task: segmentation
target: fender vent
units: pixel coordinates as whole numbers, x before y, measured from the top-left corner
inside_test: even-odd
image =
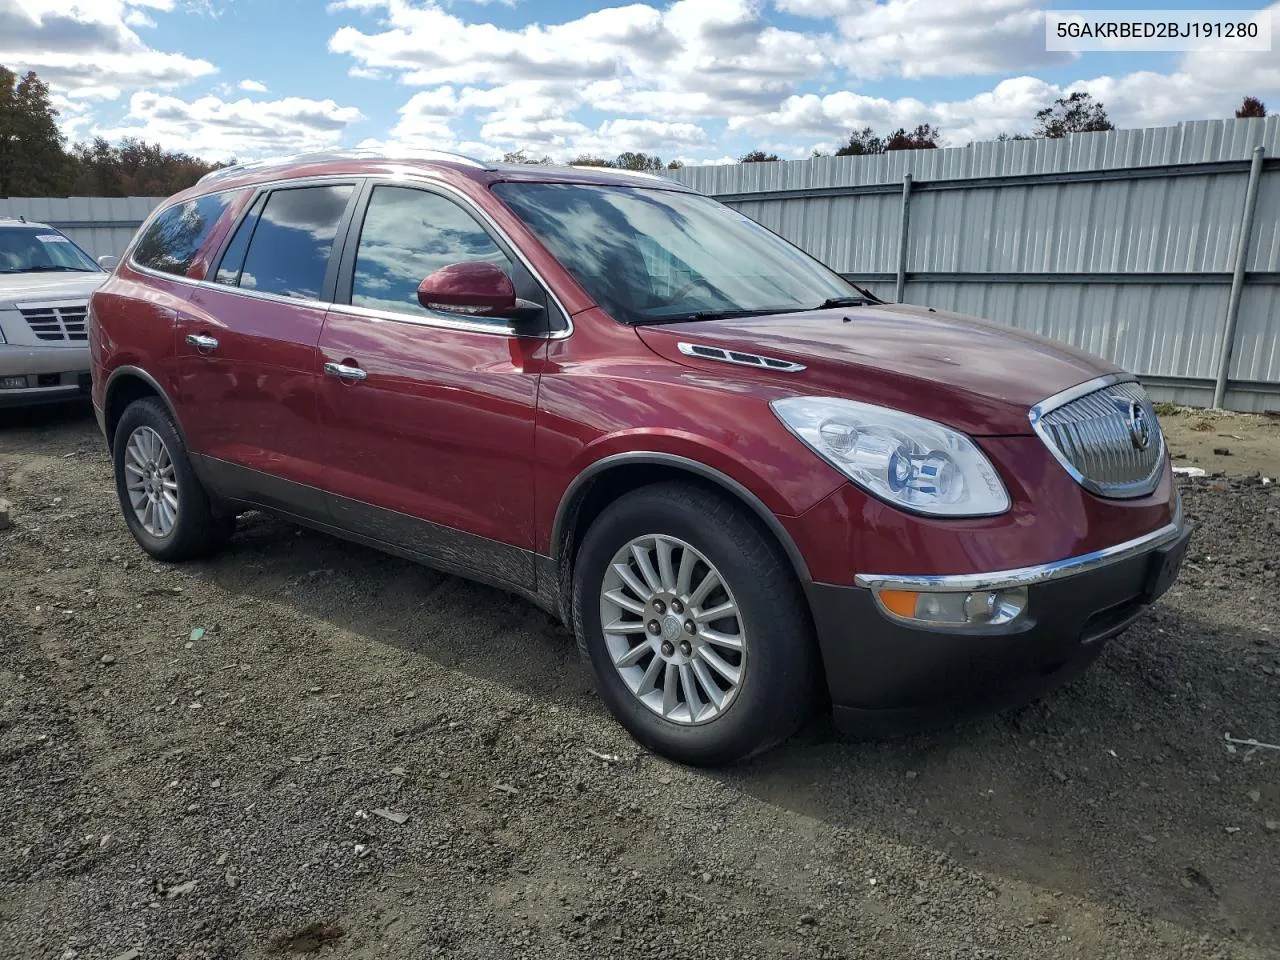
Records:
[[[719,347],[683,342],[678,342],[678,349],[682,354],[703,359],[782,372],[798,373],[806,369],[805,365],[798,363],[755,354],[728,350]]]

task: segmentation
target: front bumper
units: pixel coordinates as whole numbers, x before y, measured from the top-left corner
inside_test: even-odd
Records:
[[[0,407],[24,406],[34,404],[74,399],[87,394],[90,388],[90,360],[87,346],[61,347],[42,347],[0,344],[0,379],[11,377],[24,377],[27,384],[20,387],[0,387]]]
[[[1191,532],[1179,513],[1171,524],[1145,536],[1089,555],[1036,567],[956,577],[859,577],[854,588],[812,582],[806,587],[818,635],[836,722],[852,732],[880,736],[944,725],[970,715],[1029,701],[1074,678],[1096,658],[1106,640],[1125,629],[1176,580]],[[1029,591],[1026,612],[1009,624],[969,628],[937,628],[897,619],[882,611],[874,597],[877,589],[979,590],[1022,585]]]

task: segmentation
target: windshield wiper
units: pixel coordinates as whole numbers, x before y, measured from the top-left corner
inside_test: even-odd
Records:
[[[34,265],[23,270],[14,272],[94,272],[88,269],[61,265]]]
[[[784,312],[789,312],[786,308],[780,309],[768,308],[766,309],[737,309],[706,311],[699,311],[691,313],[649,318],[637,321],[640,325],[707,321],[755,316],[761,316]]]
[[[828,299],[811,309],[818,310],[869,305],[876,302],[866,297],[847,297],[837,297]]]

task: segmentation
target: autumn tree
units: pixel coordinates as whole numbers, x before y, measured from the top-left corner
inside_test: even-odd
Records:
[[[839,147],[835,152],[835,156],[855,156],[879,154],[884,152],[884,140],[876,135],[870,125],[858,130],[854,130],[850,135],[846,143]]]
[[[1115,129],[1108,117],[1103,104],[1093,99],[1089,93],[1077,90],[1065,97],[1061,97],[1051,106],[1041,109],[1035,116],[1036,124],[1032,137],[1057,139],[1073,133],[1108,131]]]
[[[929,124],[920,124],[912,131],[908,132],[904,128],[900,128],[883,142],[885,152],[900,150],[927,149],[936,149],[941,135],[938,129]]]
[[[772,153],[768,153],[758,149],[748,152],[738,159],[740,163],[775,162],[780,161],[780,157]]]
[[[941,134],[938,129],[929,124],[920,124],[911,131],[901,128],[886,137],[881,137],[869,126],[852,131],[846,143],[835,151],[835,156],[855,156],[883,154],[890,151],[920,149],[933,149],[938,147]]]
[[[1235,118],[1265,118],[1267,114],[1265,105],[1260,99],[1250,96],[1244,96],[1240,106],[1235,112]]]
[[[70,194],[74,195],[119,197],[130,196],[167,196],[190,187],[206,174],[223,165],[209,163],[181,152],[166,151],[157,144],[150,144],[134,138],[126,138],[118,145],[113,145],[101,137],[87,143],[76,143],[71,152]]]
[[[67,159],[63,149],[64,138],[57,125],[58,112],[52,107],[48,87],[31,71],[19,79],[15,73],[0,65],[0,197],[54,195],[62,191],[67,173]]]

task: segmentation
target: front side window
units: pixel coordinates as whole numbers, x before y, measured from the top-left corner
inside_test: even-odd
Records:
[[[748,315],[812,309],[832,298],[861,297],[856,289],[831,270],[735,210],[700,195],[669,190],[575,184],[498,183],[493,190],[518,215],[599,304],[615,318],[626,323],[652,323],[687,319],[696,315]]]
[[[282,189],[271,193],[253,229],[238,277],[238,285],[245,289],[303,299],[319,299],[335,236],[353,189],[351,184]]]
[[[58,231],[48,227],[22,226],[0,226],[0,274],[46,272],[101,272],[97,264],[68,238]]]
[[[187,273],[200,250],[223,214],[235,198],[234,192],[207,195],[175,205],[158,215],[148,226],[133,250],[132,259],[136,264],[153,270],[181,276]]]
[[[357,247],[350,303],[356,306],[412,314],[428,313],[417,301],[417,288],[423,279],[440,268],[461,262],[488,261],[511,273],[509,258],[472,216],[454,202],[439,195],[411,188],[378,186],[371,195]]]

